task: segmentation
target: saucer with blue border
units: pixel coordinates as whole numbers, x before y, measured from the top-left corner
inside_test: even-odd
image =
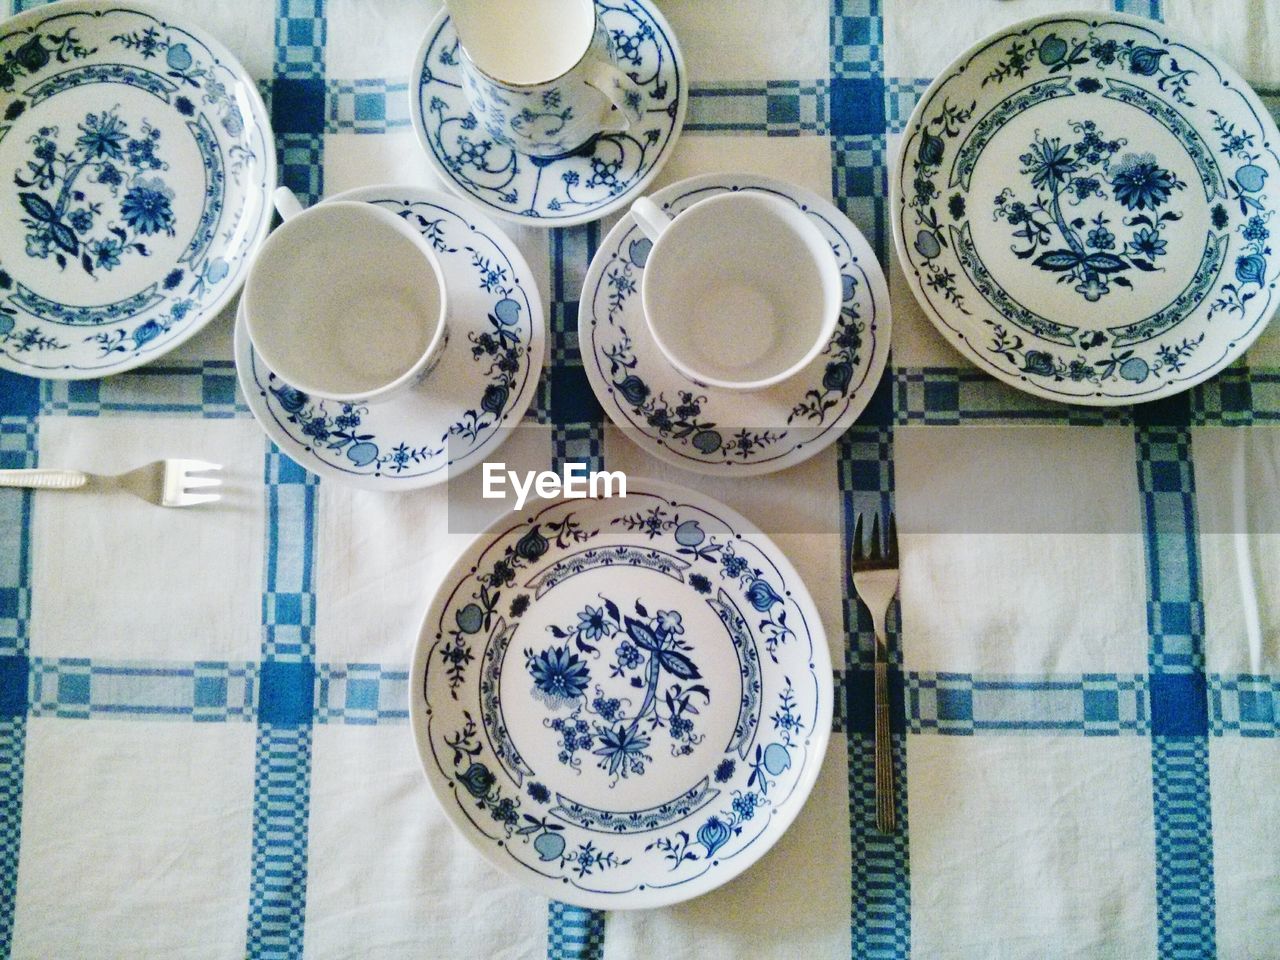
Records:
[[[414,129],[435,171],[449,188],[498,217],[533,227],[559,227],[591,222],[622,208],[640,195],[668,160],[682,128],[688,97],[689,77],[673,31],[652,0],[629,0],[623,3],[596,0],[598,14],[611,39],[618,65],[644,91],[643,122],[625,131],[600,135],[569,155],[553,159],[533,158],[504,145],[479,126],[463,90],[460,43],[447,11],[442,11],[432,22],[416,58],[410,85],[410,112]]]
[[[587,272],[579,304],[578,338],[589,383],[606,413],[625,436],[656,457],[694,472],[723,476],[761,475],[792,467],[829,446],[864,412],[882,376],[889,352],[891,323],[887,286],[877,259],[860,231],[830,203],[810,191],[777,179],[753,174],[708,174],[684,180],[653,193],[652,199],[670,216],[705,198],[728,192],[756,190],[798,206],[828,241],[841,273],[843,302],[835,333],[816,358],[797,375],[765,390],[745,392],[700,385],[676,369],[661,352],[646,324],[639,291],[652,244],[628,212],[604,238]]]
[[[399,215],[419,230],[438,256],[449,290],[449,341],[439,362],[421,383],[379,403],[351,404],[310,396],[280,379],[253,349],[241,310],[235,329],[235,357],[240,386],[251,411],[271,439],[289,457],[320,476],[367,489],[399,491],[436,485],[471,468],[500,446],[531,404],[543,364],[545,333],[541,296],[531,271],[515,244],[470,204],[446,194],[417,187],[388,186],[356,189],[331,199],[372,203]]]

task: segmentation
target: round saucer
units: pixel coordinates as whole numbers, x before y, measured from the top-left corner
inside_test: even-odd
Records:
[[[455,826],[491,862],[543,895],[593,908],[620,909],[661,906],[702,894],[726,882],[761,858],[795,819],[812,788],[829,740],[834,695],[828,646],[814,601],[782,551],[747,520],[701,493],[631,477],[627,497],[540,501],[494,522],[456,561],[432,600],[418,636],[409,685],[411,725],[430,787]]]
[[[452,190],[481,204],[492,214],[527,225],[542,227],[568,226],[596,220],[624,206],[641,193],[666,162],[682,128],[688,96],[688,79],[675,35],[652,0],[629,0],[619,3],[597,0],[598,13],[614,44],[620,67],[647,93],[642,128],[601,136],[569,156],[549,160],[530,158],[496,142],[479,127],[463,90],[458,38],[446,10],[434,18],[416,58],[412,76],[418,78],[410,109],[415,132],[434,168]]]
[[[6,21],[0,39],[0,170],[8,189],[0,191],[0,369],[53,380],[100,377],[129,370],[167,353],[202,329],[240,288],[248,263],[270,227],[270,193],[276,186],[275,145],[264,106],[253,81],[226,48],[202,32],[126,4],[73,0],[24,12]]]
[[[836,333],[815,361],[799,376],[764,391],[745,393],[700,386],[671,366],[655,345],[644,320],[639,291],[651,243],[627,213],[604,239],[587,272],[580,301],[578,334],[588,378],[600,403],[617,426],[643,449],[666,461],[700,473],[736,476],[763,474],[794,466],[834,442],[860,416],[880,380],[890,346],[890,314],[887,287],[878,261],[861,232],[831,204],[808,190],[761,175],[706,174],[674,184],[652,195],[655,202],[673,214],[703,198],[728,191],[759,190],[797,204],[827,238],[840,265],[845,303]]]
[[[1163,399],[1203,381],[1242,355],[1274,314],[1280,265],[1270,242],[1280,209],[1280,136],[1267,110],[1243,79],[1210,52],[1148,20],[1108,13],[1070,13],[1037,18],[1008,27],[968,50],[933,82],[911,114],[892,181],[895,244],[907,283],[930,319],[948,341],[983,371],[1038,397],[1089,405],[1117,405]]]
[[[339,404],[308,396],[278,379],[253,350],[241,312],[235,328],[235,355],[240,387],[254,416],[286,455],[320,476],[370,489],[403,490],[430,486],[466,471],[499,446],[530,405],[543,364],[545,337],[541,297],[531,271],[515,244],[467,203],[437,191],[399,186],[356,189],[330,199],[367,201],[396,213],[418,228],[436,251],[450,287],[450,340],[439,362],[424,382],[381,403],[361,405]]]

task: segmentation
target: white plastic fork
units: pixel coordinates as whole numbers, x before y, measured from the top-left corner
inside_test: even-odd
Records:
[[[0,470],[0,486],[63,491],[79,490],[97,492],[109,489],[123,489],[152,503],[166,507],[186,507],[218,501],[221,494],[191,492],[196,490],[220,486],[221,480],[215,477],[197,476],[192,474],[220,470],[221,465],[199,460],[170,458],[153,462],[119,475],[98,475],[75,470],[51,469],[44,468]]]

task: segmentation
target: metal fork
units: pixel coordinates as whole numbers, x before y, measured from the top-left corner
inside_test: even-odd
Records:
[[[862,514],[858,515],[854,531],[850,565],[855,591],[871,615],[875,634],[874,679],[874,742],[877,828],[884,833],[895,832],[895,776],[892,757],[887,668],[887,639],[884,623],[889,606],[897,590],[899,579],[896,521],[891,511],[883,544],[881,538],[879,513],[874,514],[869,541],[864,545]]]
[[[221,495],[214,493],[196,493],[191,491],[220,486],[219,478],[192,475],[196,473],[220,470],[222,465],[191,459],[166,459],[153,462],[119,475],[97,475],[74,470],[48,469],[22,469],[0,470],[0,487],[14,487],[49,490],[82,490],[100,492],[111,489],[122,489],[152,503],[166,507],[186,507],[218,501]]]

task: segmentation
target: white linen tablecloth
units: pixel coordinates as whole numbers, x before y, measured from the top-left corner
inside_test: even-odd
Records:
[[[693,87],[685,133],[656,185],[713,170],[771,173],[833,197],[882,255],[893,293],[893,358],[873,404],[841,441],[794,470],[750,481],[701,480],[658,463],[601,422],[576,353],[576,302],[590,254],[612,222],[548,232],[511,230],[538,275],[550,320],[550,354],[536,408],[501,456],[514,469],[578,459],[693,485],[752,518],[787,551],[821,608],[836,670],[837,714],[827,761],[803,815],[759,865],[717,892],[669,909],[601,914],[546,902],[494,870],[451,828],[424,781],[407,723],[407,668],[422,611],[467,536],[449,533],[446,489],[387,497],[317,480],[272,449],[236,390],[229,314],[156,365],[102,381],[57,384],[0,374],[0,466],[70,466],[107,473],[171,455],[224,463],[228,497],[216,507],[169,512],[128,499],[0,491],[0,957],[630,958],[1019,957],[1280,957],[1280,325],[1216,380],[1165,403],[1104,413],[1037,402],[980,375],[944,343],[916,305],[890,254],[887,173],[914,100],[955,55],[988,32],[1035,13],[1111,7],[1106,0],[660,1],[682,45]],[[284,182],[311,200],[363,184],[437,184],[407,119],[411,60],[438,5],[426,0],[165,0],[153,4],[211,31],[237,54],[270,98]],[[894,504],[905,528],[900,611],[893,625],[900,833],[889,839],[873,831],[870,623],[851,598],[844,565],[853,514]],[[1239,69],[1275,111],[1280,107],[1280,4],[1263,0],[1152,0],[1117,4],[1201,41]],[[1163,649],[1188,651],[1193,669],[1172,679],[1156,668]]]

